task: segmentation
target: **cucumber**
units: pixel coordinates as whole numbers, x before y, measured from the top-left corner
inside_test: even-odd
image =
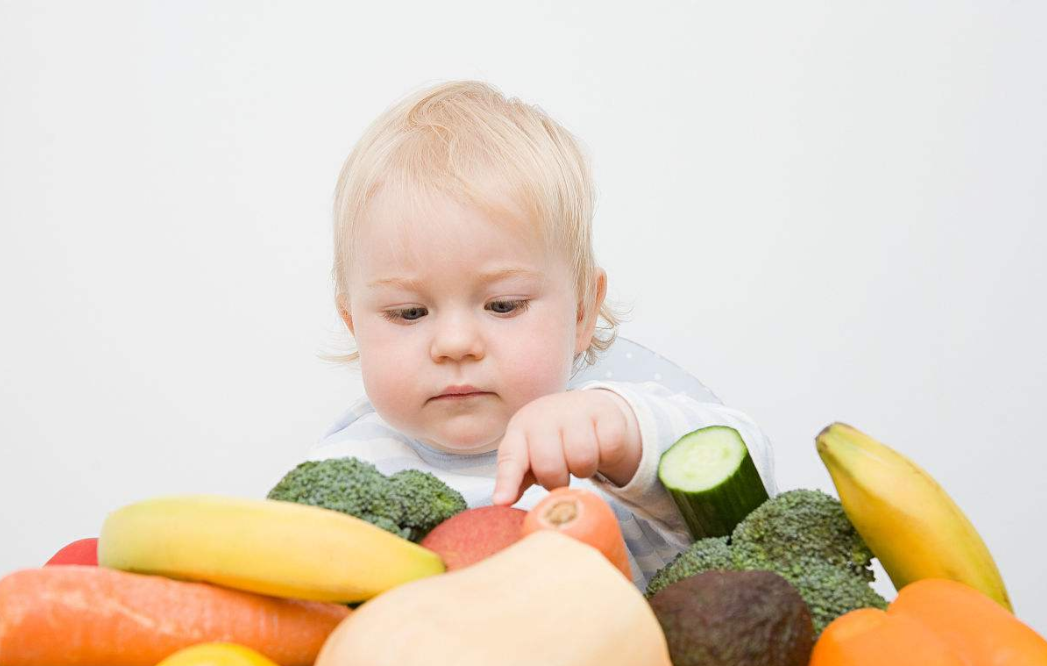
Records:
[[[729,536],[739,522],[769,497],[745,444],[737,430],[727,426],[709,426],[684,435],[661,456],[658,471],[659,479],[676,503],[694,539]]]

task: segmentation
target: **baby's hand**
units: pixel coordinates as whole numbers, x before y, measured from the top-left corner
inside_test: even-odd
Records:
[[[493,504],[510,505],[515,503],[532,484],[537,483],[549,490],[569,485],[569,475],[587,479],[598,472],[620,486],[626,485],[636,472],[641,456],[641,437],[635,415],[627,402],[614,392],[603,389],[569,391],[547,395],[532,401],[517,411],[510,420],[498,450],[497,473]]]

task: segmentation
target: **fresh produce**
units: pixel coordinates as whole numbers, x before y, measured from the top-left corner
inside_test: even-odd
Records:
[[[210,582],[234,588],[276,596],[320,601],[349,602],[365,600],[402,583],[444,571],[439,555],[359,519],[334,511],[281,501],[245,499],[210,495],[190,495],[151,499],[126,506],[110,514],[103,525],[99,542],[99,562],[104,566],[129,571]]]
[[[800,489],[786,492],[767,502],[756,510],[734,530],[731,540],[734,560],[744,565],[765,562],[777,563],[808,559],[826,563],[844,569],[865,581],[871,581],[875,578],[871,568],[872,553],[848,519],[839,501],[821,491]]]
[[[626,547],[617,518],[608,503],[593,492],[578,488],[563,487],[552,490],[528,512],[523,524],[522,535],[527,535],[540,530],[551,530],[560,532],[596,548],[631,581],[632,575]]]
[[[886,608],[886,601],[868,585],[872,581],[871,554],[835,499],[819,491],[800,489],[780,494],[761,505],[737,525],[728,544],[724,540],[711,538],[698,541],[655,574],[648,586],[648,597],[674,582],[712,569],[763,570],[776,572],[794,585],[809,607],[816,632],[820,633],[829,622],[848,611],[863,607]],[[729,556],[729,566],[725,559],[725,550]]]
[[[237,644],[222,642],[205,643],[182,649],[161,661],[157,666],[278,666],[274,662],[254,650]]]
[[[86,538],[71,542],[55,553],[45,564],[45,566],[58,565],[78,564],[83,565],[97,565],[97,538]]]
[[[794,579],[823,567],[827,569],[835,569],[863,584],[873,581],[874,577],[871,567],[872,554],[850,522],[836,499],[818,490],[797,489],[780,494],[754,511],[736,527],[731,537],[732,562],[739,568],[773,570]]]
[[[350,610],[340,605],[278,599],[201,583],[180,582],[162,577],[128,573],[97,566],[71,565],[15,571],[0,580],[0,663],[4,666],[152,666],[178,650],[201,642],[223,640],[241,644],[284,666],[311,665],[326,638]]]
[[[768,494],[744,442],[737,430],[726,426],[709,426],[684,435],[661,456],[658,471],[659,479],[677,505],[694,539],[728,536],[742,519],[768,499]]]
[[[368,522],[411,541],[418,542],[432,529],[445,520],[466,509],[467,505],[462,495],[432,474],[412,469],[401,471],[386,477],[372,464],[352,457],[303,462],[284,476],[268,494],[269,499],[306,504],[341,512]]]
[[[868,583],[841,568],[822,562],[796,560],[792,565],[780,566],[774,570],[795,586],[808,605],[817,635],[836,617],[859,608],[869,608],[884,609],[888,603]]]
[[[816,437],[817,449],[833,480],[847,515],[881,563],[897,589],[924,578],[946,578],[967,584],[983,592],[1011,611],[1012,607],[999,571],[986,545],[964,513],[929,474],[903,455],[852,427],[834,422]]]
[[[554,530],[540,530],[486,559],[464,569],[406,584],[366,602],[335,630],[321,651],[315,666],[535,666],[670,666],[665,637],[650,607],[639,592],[597,550]]]
[[[917,618],[931,630],[952,644],[961,647],[963,653],[973,657],[974,663],[998,666],[1042,666],[1047,663],[1047,641],[1009,612],[994,603],[993,599],[968,585],[947,579],[924,579],[904,587],[888,609],[888,614],[900,614]]]
[[[522,538],[522,528],[527,512],[523,509],[501,506],[483,506],[461,512],[439,524],[419,544],[438,554],[449,572],[475,563],[511,545]]]
[[[906,616],[892,617],[877,609],[859,609],[843,615],[828,626],[816,643],[809,666],[982,666],[979,662],[970,662],[958,655],[955,649],[938,636],[927,631],[924,625],[917,620]]]
[[[668,564],[656,572],[647,585],[646,595],[649,599],[665,588],[674,583],[713,570],[735,570],[727,537],[710,537],[696,542],[687,550],[680,553]]]
[[[665,633],[673,666],[807,666],[814,641],[812,622],[807,606],[794,587],[779,575],[766,571],[710,571],[673,583],[653,596],[650,604]]]
[[[1047,641],[1000,606],[998,602],[965,584],[945,579],[923,579],[904,587],[886,611],[865,609],[846,614],[829,625],[816,644],[810,666],[878,666],[882,664],[924,666],[1047,666]]]

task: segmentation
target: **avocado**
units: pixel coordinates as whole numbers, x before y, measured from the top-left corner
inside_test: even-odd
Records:
[[[807,606],[795,588],[779,575],[768,571],[708,571],[676,582],[664,588],[649,600],[667,640],[673,666],[807,666],[813,648],[814,634],[811,617]]]

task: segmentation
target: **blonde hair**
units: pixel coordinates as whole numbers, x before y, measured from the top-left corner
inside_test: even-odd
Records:
[[[409,203],[417,202],[427,192],[438,192],[484,210],[504,211],[501,197],[507,197],[535,221],[542,239],[550,246],[565,251],[576,282],[577,295],[587,317],[597,296],[591,226],[595,205],[590,165],[576,138],[539,108],[514,98],[506,99],[496,88],[476,80],[447,81],[409,94],[386,110],[368,127],[345,161],[337,183],[334,206],[334,279],[336,304],[348,295],[350,267],[355,257],[354,235],[374,195],[382,188],[390,188]],[[607,324],[596,326],[590,346],[574,360],[591,365],[614,341],[623,316],[605,301],[596,316]],[[346,355],[328,357],[349,363],[359,358],[358,350]]]

